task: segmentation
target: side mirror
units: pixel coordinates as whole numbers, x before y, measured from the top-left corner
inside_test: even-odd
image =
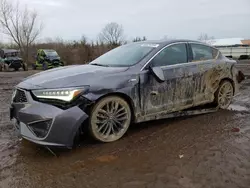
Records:
[[[165,80],[165,78],[163,70],[159,67],[153,67],[149,66],[149,70],[156,78],[158,82],[164,82]]]

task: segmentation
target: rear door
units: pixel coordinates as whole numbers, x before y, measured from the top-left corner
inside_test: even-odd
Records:
[[[213,96],[216,88],[216,84],[219,82],[221,78],[225,67],[225,63],[224,62],[217,59],[219,54],[218,50],[209,46],[197,43],[189,43],[189,48],[192,54],[192,63],[196,65],[196,69],[193,70],[194,80],[194,104],[195,106],[209,102],[213,101]]]
[[[141,106],[143,106],[144,115],[148,115],[161,112],[171,112],[181,110],[193,106],[193,97],[194,93],[193,84],[193,76],[192,71],[196,65],[192,63],[189,63],[187,44],[185,43],[177,43],[166,47],[160,52],[155,56],[149,64],[152,67],[159,67],[164,71],[165,82],[160,82],[147,70],[142,71],[141,76],[141,83],[140,87],[141,97]]]

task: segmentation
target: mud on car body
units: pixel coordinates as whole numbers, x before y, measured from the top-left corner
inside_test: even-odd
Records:
[[[13,94],[10,111],[10,115],[22,137],[35,143],[45,145],[72,147],[76,135],[82,127],[87,128],[94,139],[103,142],[113,142],[123,137],[132,122],[136,123],[151,120],[172,117],[175,112],[183,112],[188,109],[206,104],[214,104],[219,108],[226,109],[230,104],[234,95],[238,92],[239,84],[244,78],[240,72],[235,68],[236,61],[226,58],[215,48],[197,41],[181,40],[169,40],[167,41],[146,41],[127,44],[110,51],[86,65],[75,65],[62,67],[45,71],[29,77],[17,85]]]

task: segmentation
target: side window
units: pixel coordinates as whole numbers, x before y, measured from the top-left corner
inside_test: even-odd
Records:
[[[207,60],[214,59],[217,54],[215,56],[214,53],[215,53],[211,47],[200,44],[191,44],[192,51],[193,55],[193,61],[198,61]]]
[[[183,44],[175,44],[168,47],[167,47],[158,54],[151,62],[154,67],[158,66],[175,65],[173,64],[186,63],[187,61],[187,53],[186,46],[183,42]]]

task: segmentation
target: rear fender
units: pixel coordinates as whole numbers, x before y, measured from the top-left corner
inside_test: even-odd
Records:
[[[239,92],[239,84],[245,79],[245,75],[234,66],[236,65],[233,65],[231,69],[232,79],[234,83],[235,93],[235,94]]]

